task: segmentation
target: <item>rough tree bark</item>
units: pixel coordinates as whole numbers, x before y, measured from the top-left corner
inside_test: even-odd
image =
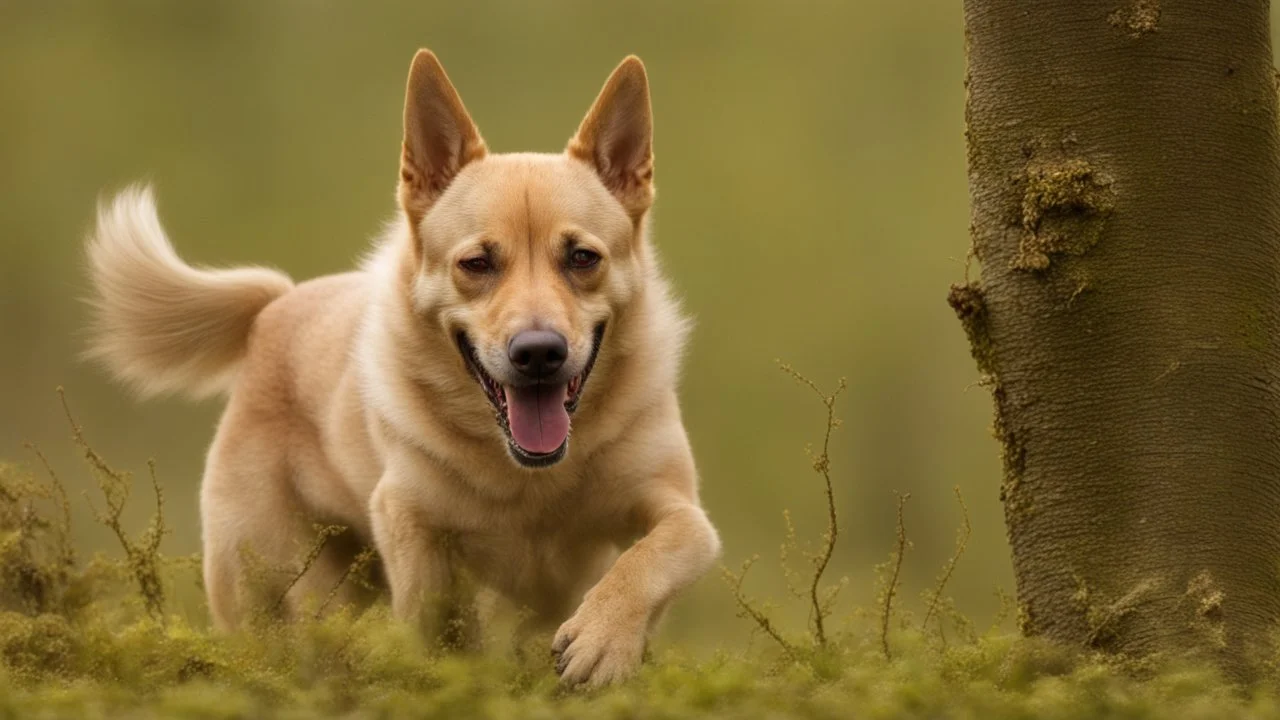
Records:
[[[1003,448],[1003,499],[1024,633],[1133,656],[1197,652],[1215,659],[1229,675],[1247,679],[1270,654],[1280,608],[1280,142],[1267,1],[1263,0],[965,0],[968,165],[972,210],[972,250],[981,266],[981,279],[953,287],[950,296],[995,401],[995,433]]]

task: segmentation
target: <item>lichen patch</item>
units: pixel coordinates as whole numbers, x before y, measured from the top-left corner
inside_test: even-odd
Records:
[[[1135,0],[1129,4],[1114,11],[1108,16],[1109,23],[1115,28],[1123,32],[1131,38],[1136,39],[1157,32],[1161,11],[1159,0]]]
[[[1078,574],[1075,578],[1077,589],[1072,598],[1078,609],[1084,612],[1089,629],[1089,634],[1085,642],[1086,646],[1093,649],[1103,649],[1110,645],[1119,635],[1119,627],[1122,621],[1137,610],[1143,604],[1149,602],[1160,584],[1156,578],[1146,578],[1139,580],[1128,592],[1112,602],[1090,588]]]
[[[1114,193],[1111,179],[1093,168],[1092,164],[1080,159],[1072,159],[1059,163],[1028,166],[1023,182],[1020,224],[1021,234],[1018,251],[1011,264],[1017,270],[1040,272],[1048,270],[1054,256],[1082,256],[1097,244],[1107,220],[1114,209]]]
[[[1220,648],[1226,647],[1226,633],[1223,612],[1223,604],[1227,596],[1209,571],[1203,570],[1189,580],[1185,595],[1192,605],[1193,613],[1191,621],[1192,627],[1205,634],[1212,644]]]

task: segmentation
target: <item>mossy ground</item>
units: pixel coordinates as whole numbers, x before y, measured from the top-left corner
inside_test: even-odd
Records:
[[[72,550],[67,495],[47,465],[42,474],[0,463],[0,718],[193,717],[203,718],[330,717],[359,718],[831,718],[870,717],[986,718],[1175,717],[1187,718],[1280,717],[1280,695],[1272,684],[1247,690],[1229,686],[1208,670],[1148,662],[1139,666],[1014,635],[1003,620],[980,632],[953,610],[942,592],[968,540],[967,520],[958,537],[956,558],[942,570],[938,586],[925,595],[923,615],[906,612],[895,579],[909,544],[900,522],[898,548],[882,574],[881,600],[874,610],[845,609],[834,604],[840,584],[823,584],[821,570],[792,590],[796,601],[812,606],[826,622],[799,633],[761,621],[767,610],[742,594],[741,575],[727,573],[726,610],[737,605],[752,640],[746,650],[693,656],[671,641],[656,649],[638,676],[622,685],[596,692],[560,688],[548,653],[549,637],[534,637],[520,647],[494,629],[482,653],[447,652],[389,618],[385,603],[358,615],[342,608],[321,618],[285,624],[263,617],[236,635],[213,634],[201,612],[184,612],[173,598],[199,583],[192,558],[168,558],[161,553],[162,501],[150,525],[135,534],[120,526],[120,511],[132,485],[131,478],[108,467],[75,430],[75,437],[102,489],[106,507],[98,518],[115,532],[123,550],[81,561]],[[802,552],[790,527],[783,548],[824,568],[825,541],[815,553]],[[825,478],[828,468],[824,444],[813,465]],[[829,429],[835,428],[834,397],[820,394],[828,409]],[[726,638],[726,645],[741,646],[741,638]]]
[[[943,645],[916,630],[899,628],[891,637],[895,659],[886,662],[872,621],[834,638],[826,652],[795,661],[765,649],[695,661],[676,650],[660,651],[633,681],[598,693],[565,691],[558,687],[546,656],[532,653],[523,660],[499,654],[466,657],[434,651],[376,611],[355,619],[341,614],[324,621],[220,638],[178,619],[127,618],[128,613],[99,611],[74,618],[8,612],[0,616],[0,716],[17,718],[168,717],[235,718],[291,717],[552,718],[682,718],[686,717],[781,718],[915,717],[992,718],[1164,717],[1207,718],[1280,716],[1273,693],[1240,694],[1203,671],[1168,669],[1144,681],[1078,653],[998,633]]]

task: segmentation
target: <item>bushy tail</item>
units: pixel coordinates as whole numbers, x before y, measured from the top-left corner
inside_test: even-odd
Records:
[[[159,221],[150,187],[132,187],[123,191],[110,202],[99,207],[96,230],[88,241],[88,263],[94,294],[89,298],[93,317],[89,356],[101,360],[119,377],[147,396],[181,391],[197,398],[226,391],[247,348],[250,330],[256,317],[268,304],[293,288],[292,280],[278,271],[255,267],[219,270],[193,268],[178,258]]]

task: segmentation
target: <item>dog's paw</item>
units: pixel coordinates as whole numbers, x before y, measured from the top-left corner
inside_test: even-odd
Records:
[[[639,668],[645,653],[647,621],[645,613],[618,603],[593,602],[588,598],[574,615],[559,628],[552,645],[552,652],[556,659],[556,670],[563,684],[572,686],[585,684],[590,687],[599,687],[623,680],[630,676]]]

